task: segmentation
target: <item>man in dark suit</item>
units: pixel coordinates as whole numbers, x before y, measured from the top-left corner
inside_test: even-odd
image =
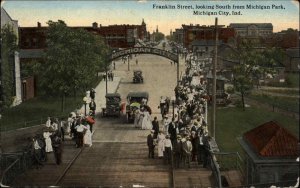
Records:
[[[154,130],[154,138],[157,139],[157,137],[159,130],[159,123],[156,116],[155,118],[154,116],[154,120],[152,122],[152,130]]]
[[[155,146],[154,141],[154,130],[151,130],[151,132],[147,137],[147,143],[149,151],[148,156],[148,158],[154,158],[154,150]]]
[[[170,123],[168,128],[168,132],[170,135],[170,139],[172,143],[173,148],[175,143],[176,143],[177,135],[177,127],[175,123],[175,118],[172,118],[172,122]]]

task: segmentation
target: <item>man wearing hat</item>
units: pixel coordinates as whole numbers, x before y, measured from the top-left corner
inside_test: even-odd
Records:
[[[182,154],[182,144],[181,139],[182,139],[180,135],[177,135],[177,141],[174,146],[174,157],[175,167],[178,168],[179,168],[180,163],[182,156],[181,158]]]
[[[148,156],[148,158],[154,158],[154,150],[155,146],[154,139],[154,130],[151,130],[151,132],[147,137],[147,143],[149,151]]]

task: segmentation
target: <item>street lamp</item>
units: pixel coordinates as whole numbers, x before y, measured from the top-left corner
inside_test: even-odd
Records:
[[[173,111],[172,110],[173,115],[173,119],[175,116],[175,97],[172,97],[171,101],[172,103],[172,109]]]
[[[84,108],[84,113],[86,117],[86,107],[88,99],[86,96],[84,98],[83,96]]]
[[[129,55],[127,56],[128,64],[128,71],[130,71],[129,60]]]

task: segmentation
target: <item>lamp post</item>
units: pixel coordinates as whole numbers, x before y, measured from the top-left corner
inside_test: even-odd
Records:
[[[128,64],[128,71],[130,71],[129,60],[129,55],[127,56]]]
[[[172,97],[171,101],[172,103],[172,108],[173,112],[172,110],[173,117],[172,115],[173,119],[175,116],[175,97]]]
[[[83,96],[84,108],[84,113],[86,117],[86,107],[88,98],[85,96],[84,98]]]

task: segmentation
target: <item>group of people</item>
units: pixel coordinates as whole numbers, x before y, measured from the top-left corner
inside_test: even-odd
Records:
[[[151,116],[151,111],[150,109],[143,106],[141,108],[137,108],[134,112],[134,125],[137,129],[138,128],[145,130],[150,130],[152,129]]]
[[[86,145],[90,147],[92,146],[92,135],[93,125],[95,122],[94,117],[92,116],[85,116],[82,114],[75,114],[74,112],[70,114],[67,121],[67,128],[71,130],[69,131],[71,139],[74,140],[75,140],[75,146],[78,148],[83,147],[83,145]]]
[[[153,129],[147,138],[147,143],[149,150],[149,157],[154,157],[155,146],[157,148],[158,158],[164,158],[165,163],[169,163],[174,162],[175,167],[179,168],[181,165],[190,167],[191,161],[193,161],[202,166],[207,168],[210,151],[209,144],[211,138],[208,133],[206,118],[207,109],[206,109],[208,97],[207,98],[205,83],[203,82],[196,85],[192,83],[191,77],[195,76],[195,71],[192,66],[187,65],[187,69],[185,78],[181,82],[175,89],[176,103],[175,111],[173,117],[169,117],[168,114],[165,114],[162,122],[163,126],[157,131]]]
[[[106,80],[107,78],[107,81],[113,81],[114,77],[114,73],[112,71],[108,71],[106,76],[106,74],[101,75],[103,76],[103,80]]]

